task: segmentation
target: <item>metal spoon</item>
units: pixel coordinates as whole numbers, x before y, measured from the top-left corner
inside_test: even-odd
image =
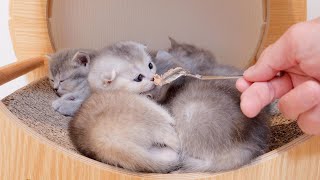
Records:
[[[157,75],[154,77],[154,81],[156,85],[162,86],[166,84],[168,84],[183,76],[186,76],[196,78],[202,80],[209,80],[228,79],[236,79],[242,77],[242,75],[230,76],[207,76],[196,74],[192,74],[190,73],[186,70],[180,67],[177,67],[177,68],[169,70],[169,71],[160,76],[161,75]]]
[[[159,86],[164,86],[162,85],[168,84],[183,76],[186,76],[196,78],[202,80],[214,80],[233,79],[237,79],[241,77],[243,77],[243,75],[222,76],[214,76],[206,75],[192,74],[190,73],[186,70],[180,67],[176,67],[178,68],[171,69],[162,75],[155,75],[154,78],[154,83]],[[284,72],[280,71],[276,76],[276,77],[280,77],[284,75]]]

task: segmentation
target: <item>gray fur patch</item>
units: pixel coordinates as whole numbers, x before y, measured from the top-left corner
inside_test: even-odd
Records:
[[[103,52],[102,55],[107,54],[109,54],[123,59],[128,61],[139,60],[143,61],[144,56],[143,52],[138,48],[136,44],[132,43],[124,43],[120,42],[109,46],[101,50]]]

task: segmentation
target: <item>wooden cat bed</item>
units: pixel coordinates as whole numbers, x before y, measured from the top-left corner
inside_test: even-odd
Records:
[[[247,18],[238,24],[239,28],[233,30],[239,33],[245,32],[241,26],[250,26],[249,30],[254,29],[255,38],[243,44],[249,52],[242,53],[241,44],[220,41],[212,44],[204,38],[210,31],[190,27],[189,31],[183,17],[187,15],[183,10],[191,10],[181,4],[182,0],[166,1],[167,5],[154,0],[147,3],[143,0],[109,1],[110,7],[119,8],[127,12],[131,15],[135,14],[143,20],[148,14],[150,18],[154,13],[163,16],[174,12],[171,6],[180,7],[176,12],[181,15],[182,19],[168,18],[161,21],[155,17],[150,19],[159,23],[170,23],[165,27],[173,27],[172,31],[160,34],[168,28],[155,27],[152,31],[157,35],[145,33],[141,25],[134,26],[133,20],[120,19],[112,23],[112,17],[117,17],[122,14],[115,14],[112,8],[107,9],[106,14],[98,14],[100,18],[106,20],[109,28],[114,30],[122,27],[123,32],[110,30],[111,34],[106,31],[106,35],[97,33],[90,23],[97,23],[90,19],[92,12],[84,10],[98,3],[106,3],[106,1],[84,1],[67,1],[57,0],[53,1],[41,0],[10,0],[10,29],[14,47],[18,62],[0,68],[0,85],[26,74],[30,83],[27,87],[9,96],[0,103],[0,179],[66,179],[70,180],[87,179],[253,179],[320,179],[320,137],[301,135],[290,142],[255,159],[251,164],[236,170],[226,172],[214,173],[168,174],[147,174],[130,172],[95,161],[77,153],[71,148],[67,148],[62,138],[57,138],[60,142],[47,139],[50,132],[46,127],[46,133],[36,132],[27,122],[36,116],[40,117],[42,111],[52,122],[56,115],[41,110],[38,115],[29,113],[27,107],[42,109],[39,103],[38,106],[22,102],[31,102],[28,98],[36,99],[41,96],[49,101],[52,96],[46,91],[40,91],[30,88],[36,85],[45,89],[45,77],[47,73],[47,64],[43,57],[43,55],[65,47],[87,46],[93,48],[99,48],[102,42],[112,43],[117,40],[129,39],[143,41],[156,49],[168,47],[164,36],[172,35],[177,39],[190,41],[215,51],[220,59],[228,63],[234,63],[238,66],[255,62],[256,57],[265,47],[273,42],[291,25],[297,22],[305,20],[306,14],[306,0],[294,0],[290,1],[282,0],[259,1],[249,0],[238,1],[234,0],[219,1],[207,0],[189,0],[184,3],[197,10],[189,19],[195,22],[201,20],[197,26],[212,26],[205,21],[210,21],[210,9],[208,3],[216,2],[221,8],[214,12],[225,12],[222,7],[235,6],[239,11],[229,10],[230,14],[248,11]],[[81,29],[72,27],[67,24],[59,26],[61,19],[67,23],[71,20],[72,16],[59,17],[57,10],[61,13],[69,12],[84,14],[87,28]],[[98,35],[91,39],[79,38],[85,32]],[[258,17],[256,22],[259,26],[251,26],[248,22],[251,16]],[[179,33],[182,29],[175,25],[174,21],[180,21],[187,33]],[[233,54],[240,57],[236,62],[232,62],[233,56],[227,54]],[[137,12],[129,11],[131,6],[139,8]],[[130,24],[132,29],[125,29],[124,24]],[[219,50],[218,46],[229,47],[227,52],[224,47]],[[74,2],[78,2],[79,7],[75,7]],[[149,8],[141,8],[143,4]],[[162,9],[168,5],[170,9]],[[201,13],[207,14],[203,18]],[[76,34],[67,34],[74,31]],[[102,39],[98,42],[95,38]],[[279,127],[279,133],[283,132]],[[235,23],[232,18],[228,19]],[[189,38],[188,34],[192,34]]]

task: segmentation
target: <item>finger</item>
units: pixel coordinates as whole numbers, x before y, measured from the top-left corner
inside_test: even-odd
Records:
[[[254,82],[257,81],[266,81],[274,77],[277,72],[288,69],[297,65],[301,63],[301,67],[304,72],[305,73],[318,79],[320,79],[320,72],[317,70],[320,68],[320,64],[318,60],[320,57],[320,48],[319,44],[320,40],[320,23],[313,23],[320,21],[320,20],[316,20],[297,24],[289,28],[289,30],[277,41],[273,45],[268,47],[262,54],[257,63],[252,67],[245,71],[244,76],[246,80]]]
[[[320,103],[320,87],[319,82],[315,81],[307,81],[298,86],[282,97],[279,101],[279,109],[283,114],[286,118],[293,119],[297,119],[299,115],[311,109],[315,106]]]
[[[292,89],[292,85],[290,77],[287,74],[282,77],[276,78],[268,82],[258,82],[254,83],[246,90],[245,90],[241,96],[241,104],[240,104],[242,111],[246,116],[251,118],[254,117],[259,114],[260,111],[267,105],[271,103],[274,99],[279,98]]]
[[[236,87],[241,93],[243,92],[252,85],[252,83],[247,81],[243,78],[239,78],[236,83]]]
[[[318,104],[317,106],[299,115],[298,120],[297,122],[302,131],[306,133],[306,134],[315,135],[320,135],[320,105]]]

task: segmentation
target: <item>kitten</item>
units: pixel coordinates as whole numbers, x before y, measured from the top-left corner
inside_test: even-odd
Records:
[[[60,97],[52,103],[52,107],[58,112],[64,115],[69,116],[73,116],[74,114],[79,108],[81,104],[90,94],[90,90],[87,78],[89,71],[89,65],[94,57],[96,53],[94,50],[78,49],[67,49],[58,52],[54,54],[48,56],[49,66],[49,74],[50,84],[56,93]]]
[[[184,43],[180,43],[173,39],[174,38],[168,37],[171,43],[171,47],[169,48],[168,52],[164,51],[158,51],[158,53],[153,53],[165,57],[159,59],[170,59],[171,67],[182,67],[189,70],[191,73],[198,74],[222,75],[239,75],[243,74],[243,71],[231,66],[217,63],[216,59],[212,53],[208,50],[202,49],[193,45]],[[279,114],[279,108],[278,110],[277,100],[270,104],[269,109],[270,107],[270,114],[275,115]],[[164,73],[168,68],[168,63],[166,69],[162,66],[159,66],[161,73]],[[163,64],[169,61],[165,61],[159,63]],[[183,83],[182,79],[177,82]],[[174,85],[178,84],[176,82]],[[173,87],[171,84],[171,88]],[[173,63],[176,65],[171,64]]]
[[[176,121],[176,130],[179,136],[181,143],[183,161],[181,169],[177,172],[215,172],[233,169],[249,163],[254,158],[264,153],[267,149],[267,144],[269,132],[269,120],[270,116],[267,112],[268,107],[263,110],[257,117],[250,119],[243,115],[240,109],[240,94],[235,87],[235,80],[225,80],[203,81],[187,77],[184,77],[164,87],[156,88],[148,93],[167,108]],[[221,65],[215,62],[211,64],[207,64],[214,58],[209,56],[206,52],[193,46],[184,44],[180,45],[176,42],[170,49],[168,54],[163,51],[158,53],[155,59],[156,65],[166,62],[173,67],[158,66],[158,72],[162,72],[174,67],[179,66],[177,63],[183,64],[183,67],[191,71],[198,72],[191,65],[198,67],[204,67],[199,71],[202,74],[224,75],[241,74],[241,71],[229,66]],[[199,62],[196,57],[206,57]],[[184,47],[193,47],[190,52]],[[203,63],[208,65],[203,66]]]
[[[129,42],[119,42],[103,49],[99,53],[95,60],[92,64],[88,78],[89,83],[92,90],[97,91],[102,91],[120,89],[126,90],[132,92],[138,93],[142,92],[147,91],[155,87],[153,81],[153,77],[156,71],[156,68],[149,55],[146,50],[146,46],[135,42],[127,41]]]
[[[97,160],[133,171],[166,173],[176,170],[180,163],[180,142],[174,128],[175,121],[166,110],[146,97],[138,94],[154,88],[153,77],[156,71],[156,67],[147,53],[145,46],[134,42],[119,42],[102,50],[91,65],[88,79],[93,94],[87,99],[70,123],[69,128],[71,139],[76,148],[83,154]]]
[[[180,58],[175,58],[175,63],[182,65],[183,69],[188,69],[191,73],[198,74],[204,71],[209,70],[216,66],[217,63],[214,56],[210,51],[203,49],[201,49],[193,45],[184,43],[179,43],[175,40],[173,38],[169,37],[170,43],[171,41],[171,46],[168,51],[172,57],[178,57]],[[166,57],[169,58],[171,57]]]

